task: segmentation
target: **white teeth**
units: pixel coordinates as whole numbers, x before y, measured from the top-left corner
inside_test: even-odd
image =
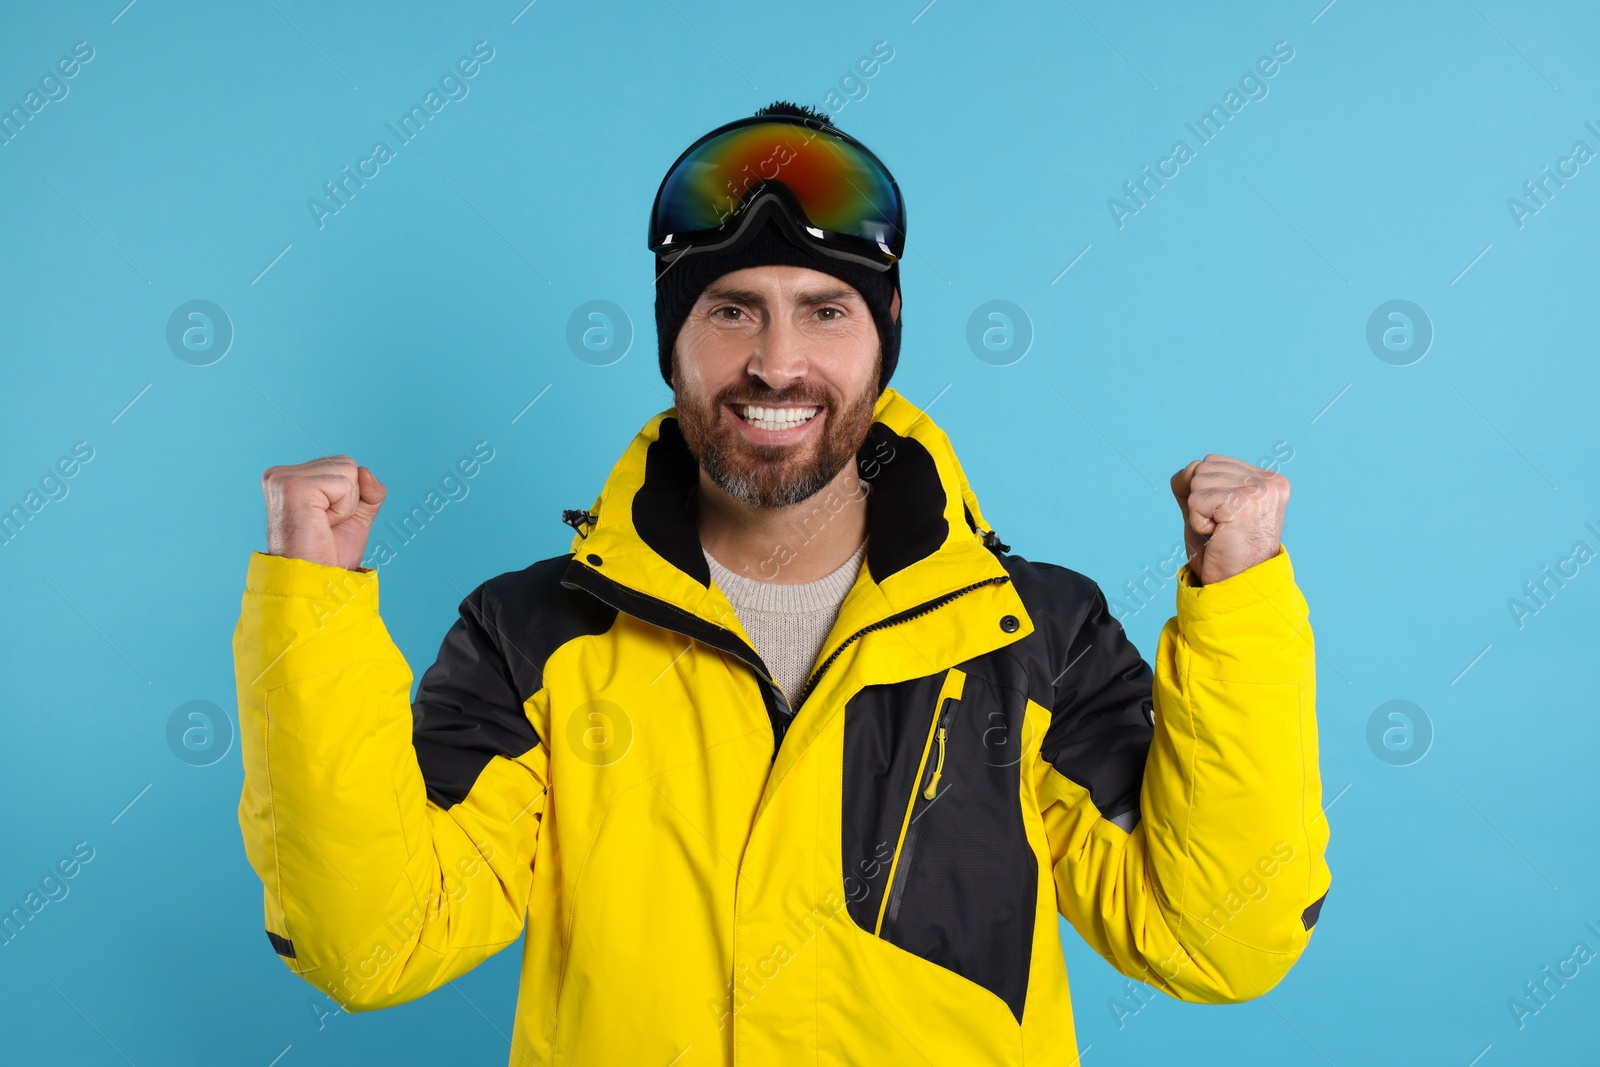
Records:
[[[759,428],[775,431],[794,427],[809,421],[820,409],[816,407],[792,408],[773,408],[756,405],[741,405],[741,415],[749,423]]]

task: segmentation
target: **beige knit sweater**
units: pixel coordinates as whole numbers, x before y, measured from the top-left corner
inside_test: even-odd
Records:
[[[757,651],[786,695],[793,701],[814,667],[823,644],[836,619],[842,601],[854,583],[867,548],[865,542],[834,572],[806,583],[782,584],[747,577],[725,567],[703,549],[715,584],[728,598]]]

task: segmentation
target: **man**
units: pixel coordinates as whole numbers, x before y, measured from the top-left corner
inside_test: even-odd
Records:
[[[987,524],[944,432],[886,384],[898,359],[903,205],[882,162],[810,110],[781,102],[702,137],[666,175],[652,217],[660,364],[677,402],[638,432],[589,508],[570,511],[572,552],[489,580],[470,593],[419,688],[379,618],[376,573],[358,566],[384,487],[346,455],[265,472],[270,552],[252,554],[235,646],[245,778],[239,813],[248,856],[264,885],[267,936],[288,967],[351,1010],[371,1010],[424,996],[526,933],[512,1064],[1076,1064],[1078,1055],[1056,915],[1122,972],[1181,1000],[1233,1003],[1271,990],[1305,949],[1329,883],[1318,773],[1311,629],[1280,538],[1288,482],[1240,461],[1208,455],[1172,477],[1190,555],[1151,671],[1084,575],[1014,555]]]

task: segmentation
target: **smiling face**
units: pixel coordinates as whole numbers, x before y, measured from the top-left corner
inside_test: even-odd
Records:
[[[770,265],[742,269],[720,276],[702,292],[682,326],[672,353],[672,375],[679,421],[686,443],[714,485],[746,504],[772,509],[802,502],[826,486],[855,455],[870,428],[881,362],[878,331],[866,302],[856,289],[831,275],[800,266]],[[891,302],[891,315],[898,316],[899,292]]]

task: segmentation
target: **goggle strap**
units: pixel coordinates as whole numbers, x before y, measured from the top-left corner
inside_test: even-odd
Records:
[[[693,244],[660,255],[661,260],[670,265],[695,252],[706,253],[718,252],[737,245],[753,227],[770,216],[793,237],[804,243],[806,247],[828,256],[863,265],[879,272],[887,272],[894,264],[885,264],[880,260],[828,246],[814,239],[807,230],[792,219],[784,202],[779,195],[769,190],[760,194],[744,207],[740,223],[730,236],[713,244]]]

